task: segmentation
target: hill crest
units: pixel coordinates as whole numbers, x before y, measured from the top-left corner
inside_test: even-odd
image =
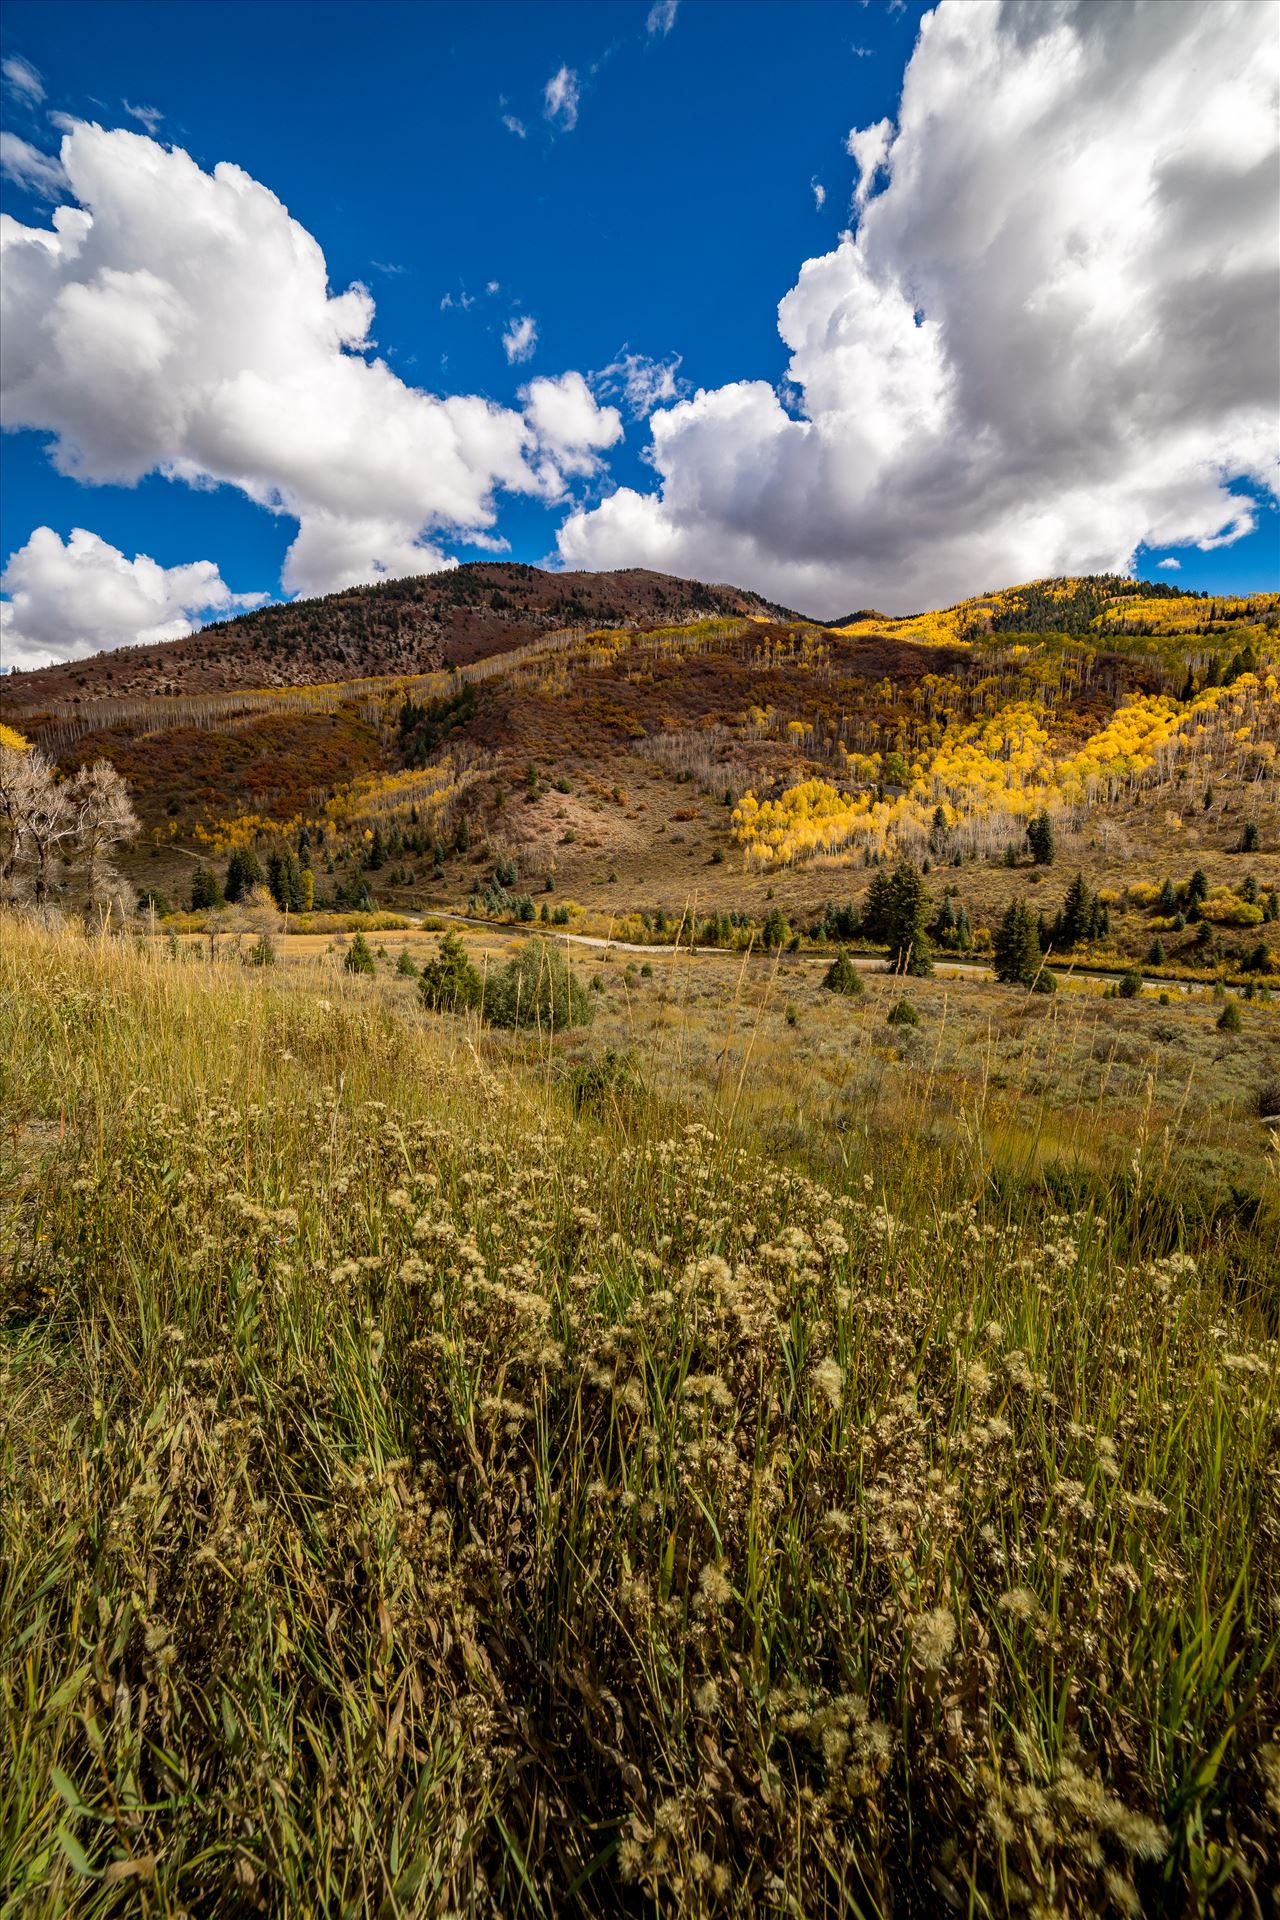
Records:
[[[122,648],[0,679],[0,706],[15,714],[90,699],[314,685],[456,667],[517,647],[541,634],[563,628],[675,625],[706,617],[798,618],[793,612],[729,584],[710,584],[639,568],[607,572],[555,573],[517,562],[478,562],[443,572],[348,588],[320,598],[274,603],[169,642]]]

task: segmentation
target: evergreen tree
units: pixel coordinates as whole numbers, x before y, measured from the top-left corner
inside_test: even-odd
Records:
[[[224,900],[223,892],[214,873],[208,867],[198,866],[193,877],[191,891],[191,905],[193,910],[211,909],[221,906]]]
[[[892,970],[925,976],[932,972],[932,961],[926,929],[930,902],[921,875],[912,863],[904,861],[896,869],[889,884],[888,940]]]
[[[375,826],[366,858],[366,865],[369,870],[378,870],[384,865],[387,855],[386,843],[380,826]]]
[[[993,943],[995,977],[1000,981],[1031,987],[1041,969],[1042,963],[1037,922],[1028,903],[1016,898],[1006,909],[997,929]]]
[[[1027,839],[1034,863],[1038,866],[1046,866],[1053,863],[1055,855],[1055,837],[1052,821],[1047,811],[1042,809],[1029,823],[1027,829]]]
[[[861,931],[864,938],[876,945],[887,944],[890,937],[890,921],[892,898],[892,884],[889,874],[879,869],[872,881],[862,907],[861,916]]]
[[[232,853],[228,864],[225,893],[228,902],[238,902],[247,897],[254,888],[264,883],[264,872],[252,848],[237,848]]]
[[[1145,964],[1154,967],[1160,967],[1166,965],[1166,953],[1162,941],[1157,937],[1152,942],[1148,950]]]
[[[481,976],[470,960],[461,939],[457,934],[449,933],[441,937],[438,955],[424,963],[419,984],[419,993],[425,1006],[436,1011],[456,1011],[479,1005],[484,985]]]
[[[302,876],[296,857],[289,851],[276,851],[268,858],[267,883],[277,907],[282,911],[303,911],[306,897]]]
[[[375,962],[373,954],[362,932],[357,932],[351,945],[345,954],[343,964],[346,971],[353,974],[373,974],[375,970]]]
[[[824,976],[823,986],[832,992],[854,997],[860,996],[864,990],[859,974],[849,957],[842,951],[837,956]]]
[[[779,949],[785,944],[790,935],[789,923],[779,907],[775,906],[770,909],[763,924],[761,937],[764,948],[771,951]]]
[[[1163,882],[1158,900],[1159,909],[1163,915],[1172,916],[1177,910],[1177,892],[1171,880],[1167,877]]]
[[[1098,925],[1097,905],[1081,873],[1077,873],[1067,890],[1060,913],[1056,916],[1052,931],[1052,945],[1057,950],[1069,949],[1092,936]]]

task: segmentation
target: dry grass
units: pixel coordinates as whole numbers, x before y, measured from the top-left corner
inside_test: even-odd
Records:
[[[1260,1912],[1280,1879],[1277,1633],[1280,1628],[1280,1474],[1274,1277],[1247,1226],[1180,1208],[1177,1155],[1153,1141],[1135,1173],[1085,1167],[1067,1205],[959,1114],[947,1138],[851,1127],[821,1178],[798,1150],[762,1151],[753,1077],[782,1070],[769,1009],[739,998],[762,1037],[706,1126],[629,1084],[574,1120],[552,1052],[512,1061],[470,1023],[420,1014],[402,981],[347,979],[331,959],[258,971],[0,926],[0,1248],[6,1305],[0,1380],[0,1879],[3,1914],[744,1914]],[[694,972],[658,979],[697,1039]],[[612,963],[598,1039],[618,1021]],[[820,1014],[801,999],[795,1045]]]

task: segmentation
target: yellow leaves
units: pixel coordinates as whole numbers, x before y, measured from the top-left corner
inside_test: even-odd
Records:
[[[406,770],[398,773],[365,775],[339,789],[325,805],[325,818],[338,829],[359,829],[371,838],[372,828],[364,823],[407,812],[415,806],[429,817],[439,812],[455,794],[461,785],[450,766],[443,764],[421,769]]]
[[[844,785],[811,777],[763,804],[749,792],[733,815],[734,832],[752,865],[781,864],[887,846],[891,841],[927,842],[939,806],[948,827],[994,815],[1024,821],[1043,808],[1055,813],[1091,804],[1123,787],[1163,776],[1186,746],[1212,740],[1250,750],[1270,763],[1276,752],[1269,742],[1252,744],[1260,721],[1272,730],[1280,714],[1275,687],[1246,672],[1227,687],[1209,688],[1185,705],[1166,695],[1138,695],[1126,701],[1084,743],[1055,751],[1051,735],[1053,716],[1037,700],[1015,700],[974,721],[947,720],[936,747],[909,763],[890,755],[903,789],[878,800],[873,797],[886,772],[881,754],[853,754],[838,746]],[[794,739],[809,730],[793,721],[787,731]]]
[[[32,743],[16,730],[0,722],[0,747],[6,748],[12,751],[25,753],[31,750]]]

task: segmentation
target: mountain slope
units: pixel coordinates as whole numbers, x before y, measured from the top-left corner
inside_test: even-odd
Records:
[[[200,630],[180,640],[108,652],[0,680],[0,709],[16,714],[85,698],[227,691],[251,688],[324,684],[372,676],[420,672],[486,658],[556,628],[674,624],[709,616],[796,617],[753,593],[727,585],[709,585],[639,568],[597,573],[552,573],[519,563],[477,563],[446,572],[352,588],[318,599],[276,604]]]

